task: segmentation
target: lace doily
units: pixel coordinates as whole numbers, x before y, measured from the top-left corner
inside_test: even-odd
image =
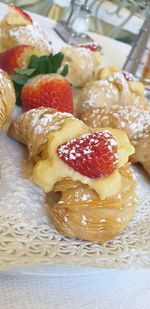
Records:
[[[114,240],[103,245],[88,243],[90,242],[66,238],[61,236],[52,225],[47,215],[47,207],[45,195],[40,188],[36,187],[29,179],[32,170],[32,166],[27,160],[27,155],[25,147],[9,138],[6,134],[1,132],[0,135],[0,156],[1,168],[0,191],[0,270],[6,270],[20,266],[40,264],[59,264],[92,266],[104,268],[146,268],[150,267],[150,192],[149,180],[137,167],[135,170],[137,181],[137,191],[139,203],[137,210],[136,215],[123,234],[118,237]]]

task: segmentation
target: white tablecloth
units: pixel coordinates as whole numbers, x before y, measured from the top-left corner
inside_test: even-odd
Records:
[[[27,277],[1,275],[0,280],[0,308],[3,309],[68,309],[122,309],[150,309],[150,271],[106,271],[102,270],[100,274],[81,277],[50,277],[52,278],[44,277],[39,277],[25,276]]]
[[[49,276],[15,275],[11,275],[8,273],[1,273],[0,280],[0,309],[72,309],[100,309],[98,308],[105,309],[113,308],[120,309],[150,309],[150,270],[141,271],[123,271],[101,270],[96,274],[92,275],[76,276],[75,275],[63,277],[59,276]],[[130,49],[130,47],[125,44],[116,42],[111,43],[111,39],[106,38],[93,34],[93,38],[100,41],[102,44],[104,53],[103,62],[107,57],[107,63],[116,65],[122,65],[124,60]],[[55,32],[49,28],[46,28],[47,34],[51,35],[51,38],[56,49],[63,44],[59,38],[57,38]],[[0,19],[5,11],[5,9],[2,4],[0,4]],[[37,17],[40,21],[44,29],[45,20],[40,17]],[[122,50],[121,57],[118,59],[117,52],[121,48]],[[116,54],[113,57],[113,64],[112,61],[112,55]]]

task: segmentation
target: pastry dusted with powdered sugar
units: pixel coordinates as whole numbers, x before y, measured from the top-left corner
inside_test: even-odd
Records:
[[[11,114],[13,110],[16,100],[14,87],[12,82],[9,77],[7,73],[2,70],[0,70],[0,128],[1,128],[3,124],[7,121]]]
[[[16,121],[11,124],[8,132],[11,137],[27,145],[29,151],[29,155],[35,160],[32,178],[32,180],[46,192],[54,191],[60,193],[58,200],[54,205],[49,206],[50,215],[55,226],[61,234],[70,237],[74,237],[84,239],[95,242],[96,241],[101,243],[112,239],[122,232],[135,213],[136,206],[135,185],[135,179],[129,164],[128,163],[128,157],[134,153],[134,148],[130,143],[126,134],[119,130],[108,128],[100,130],[94,130],[87,126],[80,120],[67,113],[58,112],[49,108],[37,108],[29,111],[20,116]]]
[[[145,95],[144,87],[142,83],[134,80],[130,74],[123,72],[116,68],[114,73],[112,68],[106,67],[100,73],[100,79],[94,82],[88,83],[83,89],[80,96],[81,114],[81,119],[88,125],[94,128],[105,127],[109,126],[113,128],[118,128],[125,131],[135,148],[135,154],[131,158],[131,162],[140,162],[150,176],[150,157],[149,153],[150,145],[150,107]]]
[[[50,44],[47,39],[45,35],[38,25],[34,22],[28,14],[14,4],[10,4],[12,5],[9,5],[8,12],[1,21],[0,24],[0,51],[3,51],[14,47],[18,45],[25,45],[23,44],[29,45],[35,47],[39,50],[44,54],[49,54],[52,50]]]

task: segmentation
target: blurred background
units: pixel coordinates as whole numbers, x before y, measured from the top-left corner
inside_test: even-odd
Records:
[[[43,15],[56,20],[62,20],[67,21],[68,17],[72,14],[72,8],[73,10],[73,14],[76,18],[82,14],[82,18],[88,23],[88,30],[93,31],[97,33],[131,44],[134,42],[141,27],[150,10],[150,0],[139,1],[129,0],[114,0],[110,1],[104,0],[92,0],[86,1],[72,0],[27,0],[17,0],[13,2],[20,6],[24,9]],[[11,3],[12,1],[7,0],[5,1],[0,1],[4,3]]]

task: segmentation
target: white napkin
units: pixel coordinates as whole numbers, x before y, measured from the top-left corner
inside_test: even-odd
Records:
[[[72,277],[60,277],[18,276],[13,276],[1,275],[0,280],[0,308],[3,309],[70,309],[131,309],[150,309],[150,271],[147,270],[143,271],[113,271],[101,270],[97,275]]]

